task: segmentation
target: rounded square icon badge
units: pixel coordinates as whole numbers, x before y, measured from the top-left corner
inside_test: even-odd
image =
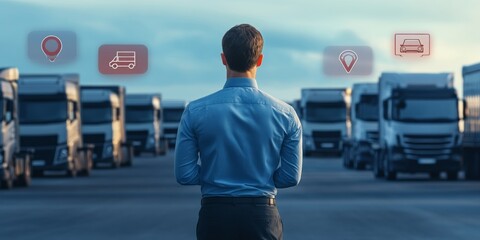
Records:
[[[148,48],[144,45],[101,45],[98,51],[98,68],[100,73],[104,74],[113,75],[136,74],[142,74],[146,72],[148,68]]]
[[[367,46],[329,46],[325,48],[323,55],[323,70],[325,75],[334,76],[366,76],[372,74],[373,68],[373,52],[371,48]]]
[[[27,40],[27,52],[30,59],[35,62],[48,65],[69,63],[74,61],[76,59],[77,51],[77,39],[75,33],[70,31],[33,31],[29,33]]]

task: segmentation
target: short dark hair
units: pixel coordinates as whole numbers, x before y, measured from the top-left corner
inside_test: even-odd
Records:
[[[222,41],[222,48],[228,65],[230,69],[239,72],[245,72],[254,67],[256,64],[260,55],[261,55],[263,47],[263,38],[261,34],[257,29],[252,26],[248,24],[242,24],[233,27],[224,34]]]

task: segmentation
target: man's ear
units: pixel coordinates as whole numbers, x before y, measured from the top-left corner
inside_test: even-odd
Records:
[[[221,57],[223,65],[227,66],[227,63],[226,58],[224,54],[225,53],[221,53]]]
[[[263,59],[263,54],[260,54],[257,61],[256,66],[259,67],[262,65]]]

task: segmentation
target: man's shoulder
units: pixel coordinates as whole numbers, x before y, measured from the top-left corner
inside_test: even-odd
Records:
[[[190,102],[189,103],[187,107],[190,111],[197,110],[198,110],[208,105],[215,103],[219,96],[221,91],[218,91],[213,93],[198,99],[194,100]]]
[[[265,102],[266,102],[276,109],[281,110],[279,111],[285,112],[289,114],[291,114],[295,113],[295,111],[291,105],[263,91],[260,91],[260,92],[265,100]]]

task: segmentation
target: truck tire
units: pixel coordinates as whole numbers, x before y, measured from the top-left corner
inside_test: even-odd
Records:
[[[66,172],[66,176],[70,178],[75,178],[77,175],[77,164],[76,160],[74,160],[71,165],[67,170]]]
[[[7,170],[4,170],[4,173],[5,179],[0,180],[0,188],[3,189],[11,189],[13,186],[13,182],[14,170],[13,166],[9,165]]]
[[[79,173],[80,176],[90,176],[92,168],[93,168],[93,163],[92,154],[91,156],[89,149],[88,151],[84,151],[84,152],[82,155],[83,160],[84,164],[84,169],[81,171]]]
[[[168,146],[168,142],[164,140],[161,140],[161,150],[160,155],[165,156],[167,153],[169,148]]]
[[[381,154],[379,151],[374,157],[372,167],[373,174],[375,178],[379,179],[384,177],[384,173],[382,167],[381,169],[382,164],[381,159]]]
[[[381,156],[383,156],[383,161],[382,159],[384,172],[385,179],[390,181],[395,180],[396,180],[397,176],[397,172],[393,170],[390,169],[390,166],[388,157],[388,153],[385,153]]]
[[[23,164],[24,170],[23,168],[23,173],[17,178],[16,185],[22,187],[26,187],[30,186],[31,182],[31,172],[30,155],[25,155],[23,158],[24,163]]]

